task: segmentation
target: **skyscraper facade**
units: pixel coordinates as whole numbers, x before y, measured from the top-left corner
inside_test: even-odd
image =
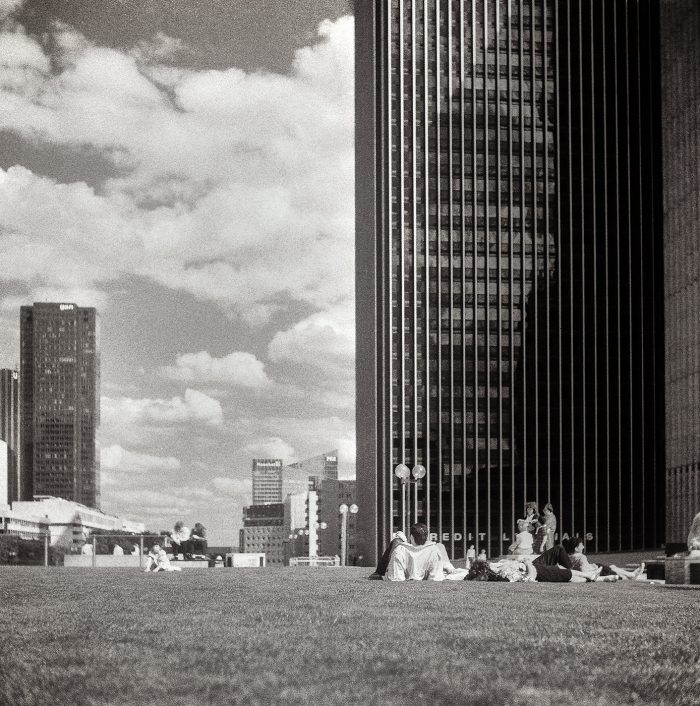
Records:
[[[282,475],[283,463],[281,459],[272,459],[261,458],[252,460],[252,485],[253,505],[260,505],[268,503],[281,503],[283,499],[282,494]]]
[[[30,499],[34,496],[53,496],[95,507],[99,506],[99,458],[96,445],[96,432],[99,425],[99,404],[100,370],[96,309],[79,307],[71,303],[36,303],[21,307],[20,320],[21,441],[21,474],[28,482],[23,497]]]
[[[22,486],[20,474],[19,451],[19,371],[8,369],[0,369],[0,439],[7,444],[7,485],[6,492],[7,502],[11,503],[17,500],[26,499],[22,492]]]
[[[554,504],[561,534],[587,536],[592,550],[658,546],[663,536],[663,312],[658,303],[663,281],[659,135],[658,2],[645,0],[386,0],[356,3],[356,231],[358,493],[360,552],[371,562],[403,519],[425,521],[456,558],[477,541],[493,553],[503,551],[526,501]],[[397,463],[424,464],[429,471],[415,502],[405,504],[392,470]]]
[[[661,17],[664,192],[666,384],[667,446],[666,451],[667,513],[666,538],[668,544],[685,544],[692,518],[700,509],[700,323],[697,318],[700,307],[700,281],[698,277],[698,244],[700,240],[700,176],[698,169],[700,146],[700,4],[691,0],[673,0],[662,3]]]

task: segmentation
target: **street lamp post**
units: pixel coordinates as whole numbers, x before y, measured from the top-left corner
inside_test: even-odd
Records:
[[[339,512],[341,516],[341,566],[346,566],[347,542],[347,520],[348,514],[356,514],[359,509],[356,504],[352,504],[349,506],[343,502],[339,507]]]
[[[314,541],[318,540],[318,544],[320,547],[320,541],[319,530],[325,530],[328,526],[326,522],[316,522],[312,525],[316,531]],[[318,551],[314,550],[315,553],[312,553],[311,540],[310,536],[309,545],[309,552],[308,550],[309,560],[313,556],[318,556]]]
[[[405,534],[410,523],[410,486],[412,483],[414,487],[413,500],[413,511],[414,521],[418,520],[418,487],[420,480],[426,476],[427,472],[425,467],[420,464],[415,465],[411,470],[406,464],[399,464],[394,468],[394,473],[401,483],[402,491],[402,530]]]

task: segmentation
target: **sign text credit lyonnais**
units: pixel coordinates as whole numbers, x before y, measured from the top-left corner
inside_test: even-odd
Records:
[[[453,537],[451,533],[447,532],[442,533],[442,535],[432,532],[434,533],[430,533],[430,540],[433,541],[449,542]],[[454,535],[454,541],[457,542],[461,541],[464,537],[463,533],[456,532]],[[485,532],[479,532],[478,537],[480,541],[484,541],[487,535]],[[467,536],[467,541],[471,541],[475,539],[475,535],[468,531]],[[503,533],[503,541],[511,541],[511,537],[505,533]],[[589,532],[585,537],[587,541],[593,540],[593,534]],[[569,533],[565,533],[561,536],[561,540],[570,538]],[[559,541],[559,535],[555,533],[555,540]],[[574,536],[580,536],[577,532]]]

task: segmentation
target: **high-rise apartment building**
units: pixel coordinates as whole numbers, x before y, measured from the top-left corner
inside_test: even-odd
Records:
[[[79,307],[71,303],[36,303],[21,307],[20,355],[21,407],[21,476],[27,479],[28,488],[22,493],[25,500],[37,496],[53,496],[95,507],[99,505],[99,458],[96,445],[96,431],[99,424],[99,393],[100,371],[96,309]]]
[[[663,376],[662,243],[659,133],[658,2],[651,0],[387,0],[356,3],[356,233],[358,498],[361,552],[369,563],[404,519],[425,521],[457,558],[474,542],[497,554],[507,545],[526,501],[554,504],[561,534],[587,536],[591,551],[657,546],[663,541]],[[419,488],[418,503],[402,505],[402,492],[391,472],[397,463],[424,464],[429,472]]]
[[[19,453],[19,374],[17,370],[0,369],[0,439],[7,443],[7,482],[6,495],[8,503],[27,498],[22,492],[22,486],[20,472]],[[0,489],[1,496],[4,489]]]
[[[664,192],[664,226],[666,365],[666,457],[667,507],[666,540],[668,544],[685,545],[693,516],[700,511],[700,322],[697,315],[700,310],[699,248],[700,238],[700,178],[698,161],[700,154],[700,3],[690,0],[667,0],[661,4],[661,37]]]
[[[252,460],[252,487],[253,505],[261,505],[267,503],[281,503],[283,499],[282,494],[282,475],[283,463],[281,459],[270,459],[261,458]]]

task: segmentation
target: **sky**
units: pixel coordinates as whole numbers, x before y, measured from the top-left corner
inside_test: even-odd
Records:
[[[257,0],[0,0],[0,367],[15,367],[19,356],[19,306],[38,301],[61,301],[96,307],[100,316],[102,510],[145,521],[149,529],[167,529],[178,519],[206,524],[212,543],[236,543],[243,508],[251,496],[251,459],[277,456],[289,463],[338,448],[341,477],[355,476],[354,383],[353,23],[346,0]]]

